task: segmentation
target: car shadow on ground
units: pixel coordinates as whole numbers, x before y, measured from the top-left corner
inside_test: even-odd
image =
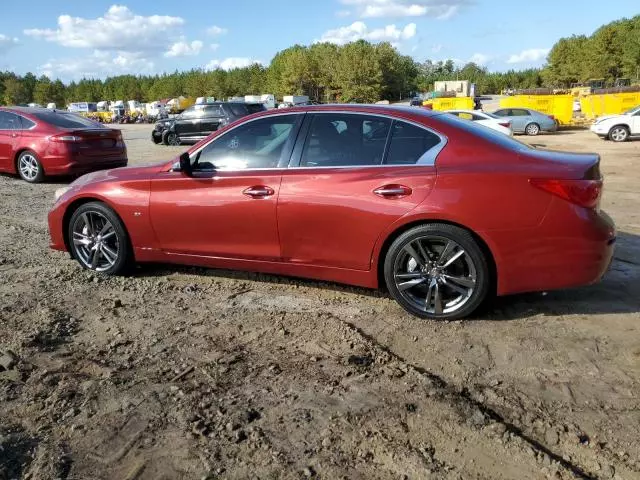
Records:
[[[74,176],[61,176],[45,177],[44,181],[39,184],[64,185],[68,185],[79,177],[79,175]],[[24,183],[25,185],[29,185],[29,183],[23,180],[19,176],[15,174],[5,173],[0,173],[0,178],[4,178],[18,182]],[[30,184],[33,185],[38,185],[36,184]]]
[[[640,236],[630,233],[618,232],[615,255],[610,269],[601,282],[585,287],[547,292],[527,293],[496,298],[487,303],[471,320],[487,321],[506,320],[516,320],[541,315],[548,316],[632,313],[640,313]],[[236,280],[244,280],[294,286],[302,286],[358,295],[374,298],[389,298],[387,291],[361,288],[341,284],[266,274],[195,267],[171,266],[160,264],[148,264],[139,267],[135,276],[158,277],[177,273],[184,273],[206,277],[221,277]]]

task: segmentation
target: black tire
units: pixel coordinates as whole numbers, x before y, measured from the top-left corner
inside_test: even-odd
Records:
[[[491,288],[491,277],[487,257],[469,231],[453,225],[433,223],[414,227],[400,235],[390,246],[384,260],[384,277],[388,290],[395,300],[408,312],[420,318],[440,320],[459,319],[470,315],[486,300]],[[414,248],[413,252],[421,256],[423,252],[431,257],[427,260],[423,259],[424,266],[415,265],[415,269],[409,267],[412,261],[418,263],[405,247],[411,249],[418,240],[426,247],[419,252]],[[449,255],[442,256],[450,241],[459,249],[450,251]],[[457,255],[462,252],[449,267],[438,266]],[[400,290],[396,282],[408,283],[415,282],[411,287]],[[463,288],[456,282],[462,280],[470,284]],[[436,307],[436,297],[440,298],[440,313]],[[403,264],[408,267],[397,273],[398,267]],[[444,245],[440,251],[436,249],[438,241]],[[457,290],[467,288],[467,294],[462,294]],[[406,277],[402,280],[396,280],[396,274]],[[427,298],[432,299],[427,307]],[[455,283],[450,279],[458,279]],[[420,296],[424,291],[424,299]]]
[[[93,270],[105,275],[119,275],[127,273],[134,263],[134,255],[129,237],[124,225],[118,216],[111,208],[100,202],[89,202],[78,207],[71,216],[67,229],[70,250],[72,255],[84,269]],[[112,227],[114,234],[103,240],[99,247],[107,246],[110,250],[109,256],[115,250],[117,254],[111,266],[106,265],[111,263],[105,251],[95,249],[96,252],[100,251],[95,267],[88,264],[87,251],[94,251],[95,240],[92,245],[79,243],[97,233],[97,230],[105,229],[105,223],[92,222],[95,227],[92,232],[82,230],[82,236],[78,233],[86,218],[101,218],[108,220]]]
[[[525,128],[525,134],[529,136],[537,136],[540,132],[540,127],[537,123],[533,122],[528,124],[527,124]]]
[[[21,153],[16,160],[16,170],[19,176],[25,181],[29,183],[41,183],[45,178],[45,174],[44,169],[40,160],[35,152],[28,150]]]
[[[157,137],[154,135],[152,135],[152,140],[154,144],[159,144],[163,142],[162,138]]]
[[[163,139],[163,144],[168,146],[171,145],[175,146],[179,146],[181,143],[179,136],[174,132],[169,131],[165,131],[163,134],[162,141]]]
[[[622,125],[616,125],[609,130],[608,138],[612,141],[621,143],[627,141],[629,138],[630,134],[629,130],[626,126]]]

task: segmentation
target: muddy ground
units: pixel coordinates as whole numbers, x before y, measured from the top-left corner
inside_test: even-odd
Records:
[[[0,479],[173,479],[228,478],[419,479],[640,478],[640,332],[640,141],[616,144],[600,140],[585,130],[536,137],[532,142],[552,148],[600,152],[606,180],[603,207],[614,217],[620,234],[613,268],[601,284],[575,290],[501,298],[483,317],[458,322],[430,322],[410,317],[382,293],[332,284],[253,274],[158,265],[141,267],[133,277],[106,279],[84,271],[66,255],[48,250],[46,215],[56,189],[67,180],[32,186],[9,176],[0,176],[0,353],[0,438]],[[132,165],[168,159],[183,149],[151,145],[149,124],[123,127]]]

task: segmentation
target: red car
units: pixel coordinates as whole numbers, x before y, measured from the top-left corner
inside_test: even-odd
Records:
[[[610,218],[599,210],[602,183],[598,155],[540,151],[499,133],[448,114],[407,107],[352,105],[323,105],[270,111],[246,117],[221,129],[171,162],[145,167],[110,170],[86,175],[56,194],[58,198],[48,216],[52,248],[70,251],[83,267],[107,274],[119,274],[134,262],[164,262],[248,270],[333,281],[373,288],[385,287],[408,312],[423,318],[460,318],[471,314],[488,296],[580,286],[599,281],[611,261],[616,231]]]
[[[125,145],[119,130],[107,128],[96,122],[71,113],[40,108],[16,107],[0,107],[0,172],[19,174],[26,182],[35,183],[43,181],[46,176],[78,174],[99,169],[127,166],[127,154]]]

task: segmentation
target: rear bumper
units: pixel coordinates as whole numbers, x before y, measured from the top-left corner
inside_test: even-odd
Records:
[[[610,266],[614,252],[616,236],[615,226],[612,220],[606,213],[577,207],[555,198],[551,208],[542,224],[525,235],[521,232],[492,232],[491,237],[500,256],[498,263],[498,294],[502,295],[525,292],[551,290],[583,286],[599,282]]]
[[[124,167],[128,165],[128,160],[126,156],[112,159],[88,159],[69,161],[65,163],[59,163],[52,165],[44,166],[47,175],[71,175],[87,173],[92,171],[115,168]]]

